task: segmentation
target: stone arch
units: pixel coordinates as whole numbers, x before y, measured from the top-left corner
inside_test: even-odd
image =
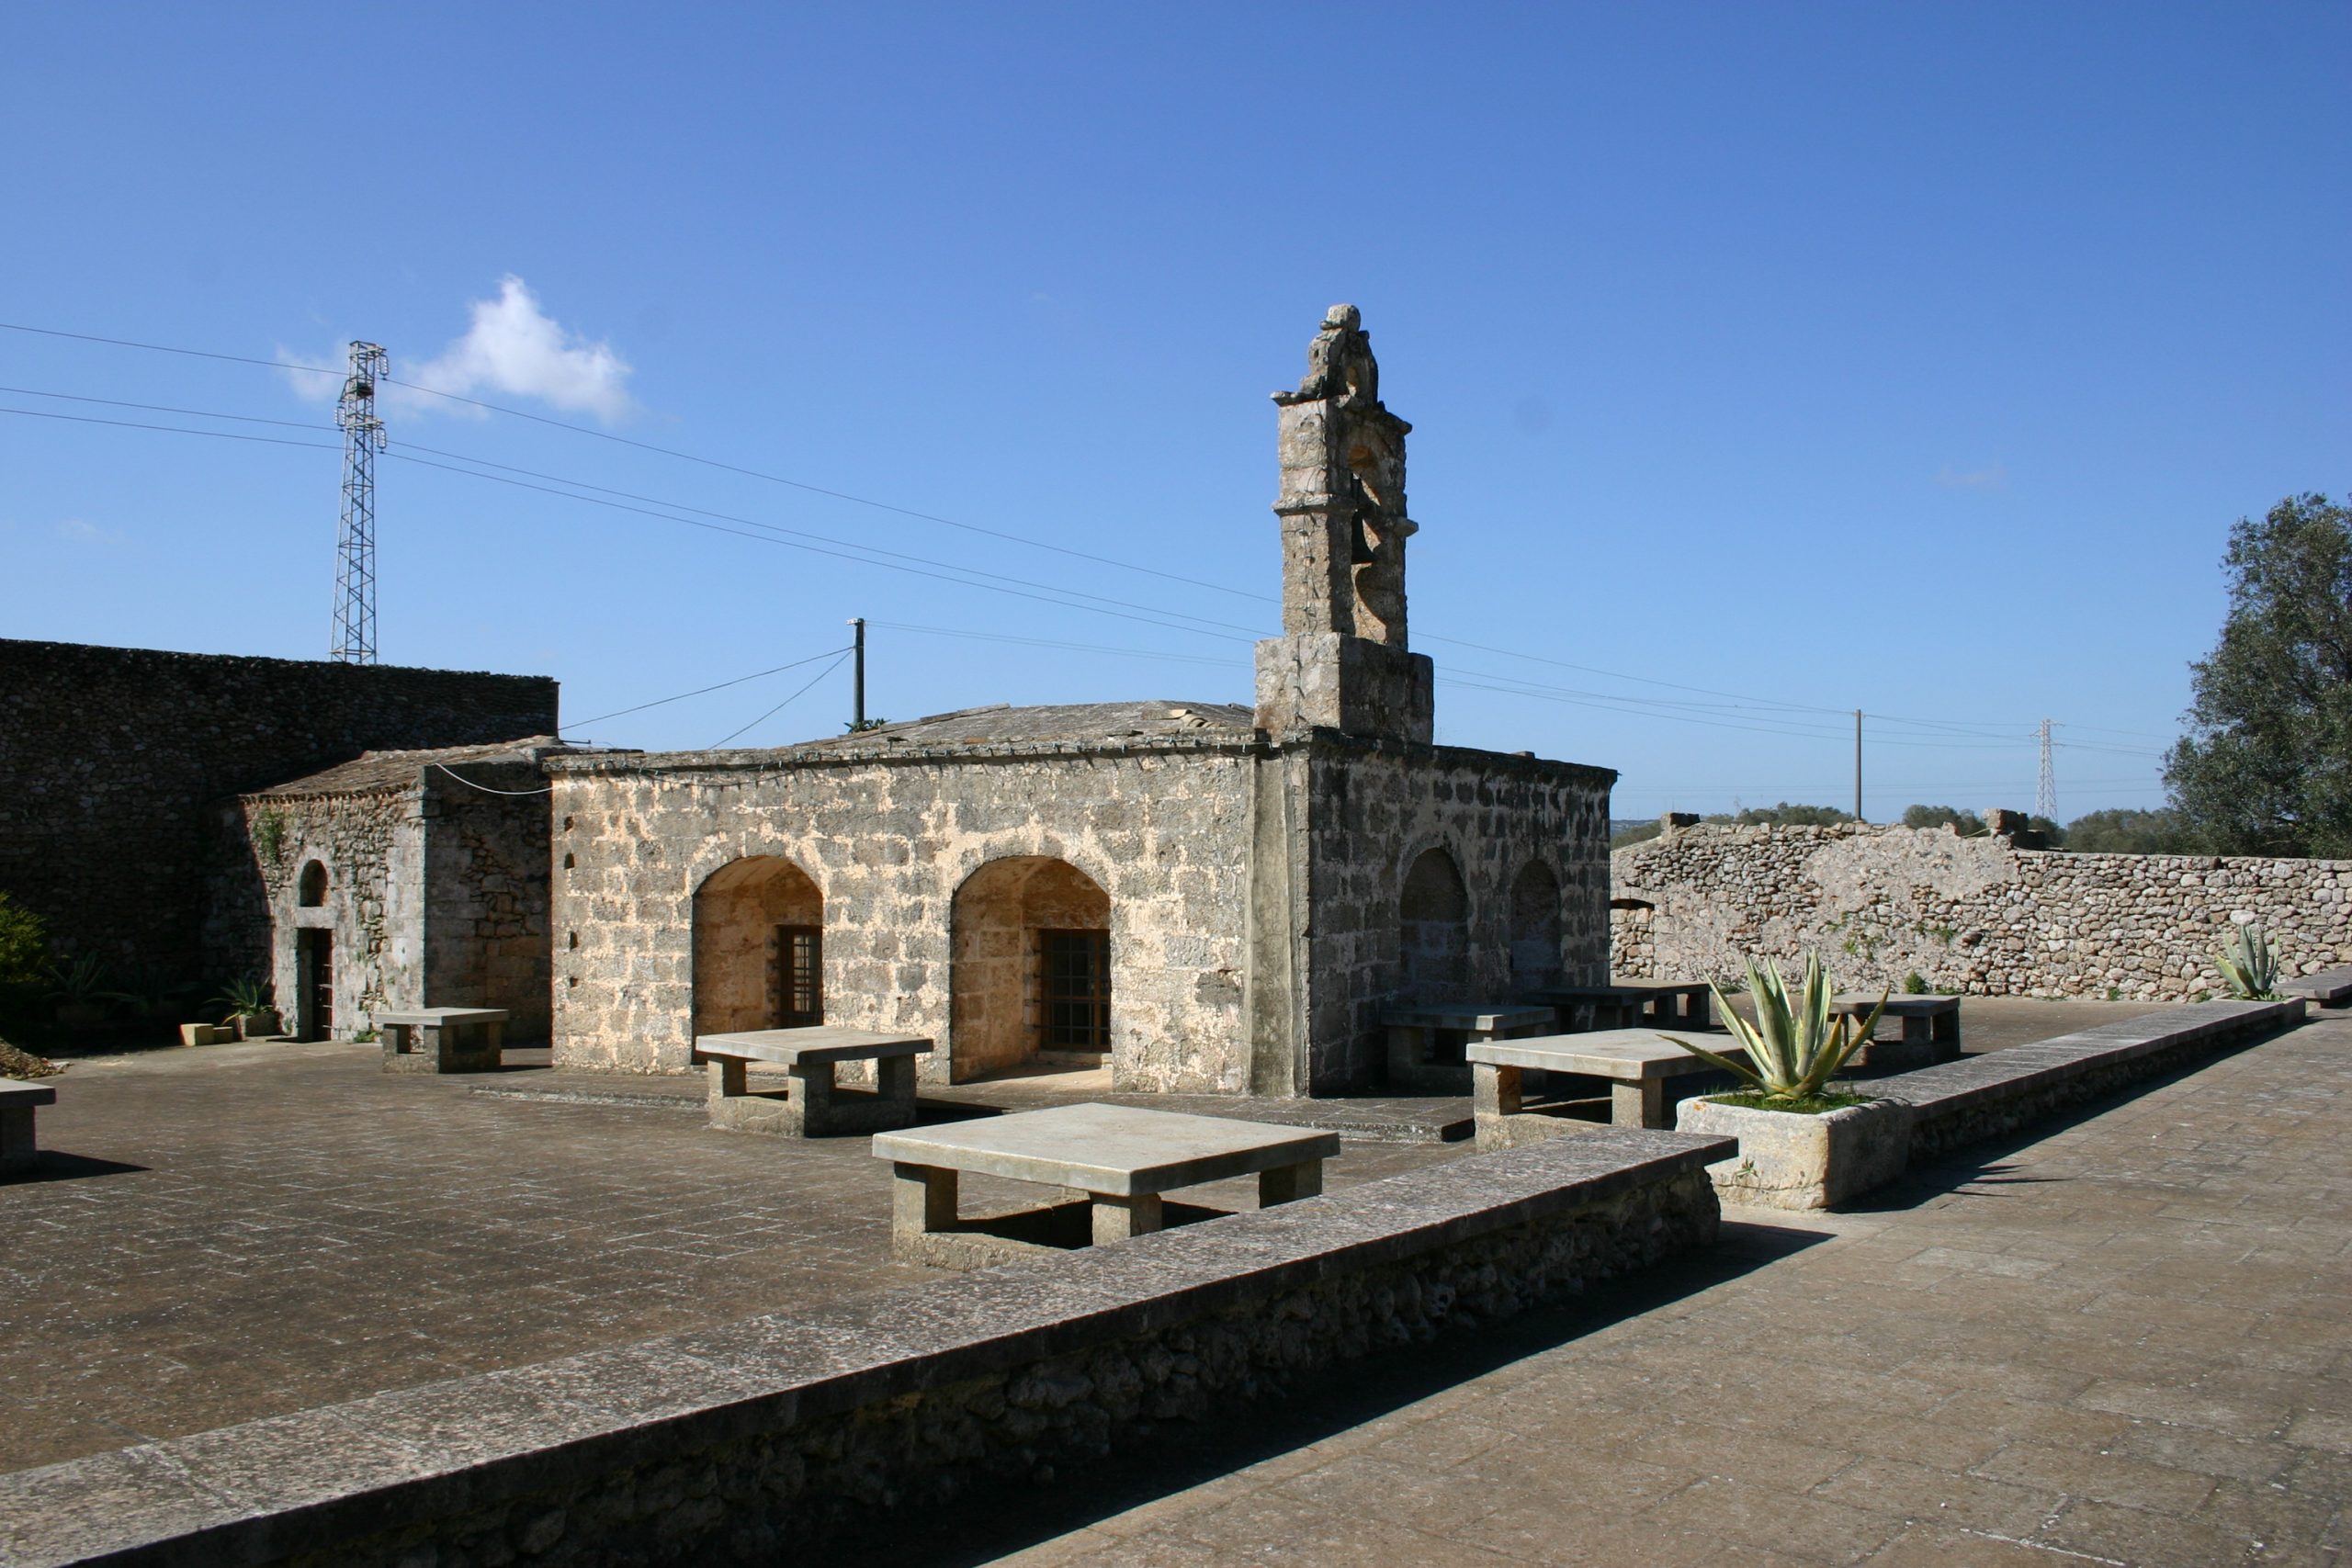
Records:
[[[1561,976],[1563,945],[1562,886],[1556,874],[1544,860],[1532,858],[1514,879],[1510,888],[1509,937],[1510,979],[1514,989],[1532,990],[1557,986]]]
[[[1424,1003],[1463,999],[1469,988],[1468,897],[1465,885],[1453,855],[1442,846],[1425,851],[1412,862],[1403,880],[1398,907],[1400,990],[1407,1002]]]
[[[951,914],[951,1012],[948,1047],[950,1077],[955,1081],[1018,1066],[1042,1051],[1102,1053],[1111,1046],[1111,901],[1096,880],[1064,859],[1042,855],[1015,855],[983,862],[966,877],[954,893]]]
[[[329,885],[329,873],[322,860],[312,858],[304,863],[298,876],[297,894],[298,906],[305,908],[321,908],[324,906]]]
[[[723,864],[704,879],[692,896],[693,1031],[695,1035],[815,1024],[823,1021],[822,960],[823,895],[815,880],[792,861],[777,856],[747,856]]]

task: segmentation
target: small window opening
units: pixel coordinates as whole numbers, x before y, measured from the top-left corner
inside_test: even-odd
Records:
[[[328,886],[328,872],[322,862],[313,859],[303,866],[299,877],[298,898],[300,907],[315,908],[323,906]]]

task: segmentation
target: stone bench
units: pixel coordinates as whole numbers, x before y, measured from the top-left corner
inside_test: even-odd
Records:
[[[1646,1025],[1704,1031],[1712,1026],[1711,988],[1705,981],[1619,980],[1605,985],[1546,987],[1526,993],[1523,1000],[1553,1008],[1557,1015],[1556,1028],[1566,1032],[1624,1029]]]
[[[2352,1001],[2352,968],[2338,968],[2306,976],[2281,978],[2276,986],[2281,997],[2304,998],[2316,1006],[2337,1007]]]
[[[502,1066],[503,1032],[509,1016],[507,1010],[447,1008],[375,1011],[370,1021],[379,1033],[384,1073],[446,1073],[495,1071]]]
[[[872,1153],[894,1163],[893,1245],[899,1255],[946,1267],[985,1266],[1046,1247],[1052,1211],[1028,1211],[996,1223],[958,1217],[959,1174],[965,1171],[1078,1190],[1087,1197],[1089,1238],[1096,1244],[1160,1231],[1167,1219],[1164,1193],[1242,1175],[1257,1174],[1261,1208],[1320,1195],[1322,1161],[1339,1155],[1341,1140],[1333,1133],[1108,1104],[1078,1104],[876,1136]]]
[[[916,1057],[934,1049],[930,1038],[821,1025],[695,1036],[694,1054],[707,1066],[709,1123],[715,1128],[805,1137],[868,1133],[911,1126],[916,1117]],[[840,1063],[874,1061],[877,1086],[872,1093],[840,1090],[835,1078]],[[790,1079],[787,1094],[754,1092],[749,1087],[748,1067],[754,1062],[784,1066]]]
[[[1379,1021],[1385,1032],[1388,1080],[1391,1089],[1456,1095],[1470,1089],[1470,1071],[1459,1053],[1467,1043],[1552,1032],[1556,1027],[1556,1014],[1549,1006],[1512,1002],[1444,1004],[1385,1010]]]
[[[1962,1055],[1961,998],[1956,996],[1886,996],[1878,1034],[1854,1057],[1854,1065],[1908,1071],[1955,1060]],[[1865,993],[1843,993],[1832,998],[1831,1016],[1852,1018],[1858,1025],[1881,1005],[1881,997]],[[1901,1038],[1890,1040],[1883,1036],[1890,1021],[1901,1021]]]
[[[1498,1148],[1572,1129],[1582,1123],[1561,1116],[1523,1113],[1521,1078],[1526,1070],[1602,1078],[1610,1083],[1612,1125],[1661,1130],[1670,1124],[1669,1084],[1672,1079],[1719,1070],[1646,1027],[1491,1041],[1470,1044],[1464,1053],[1474,1070],[1474,1107],[1478,1147]],[[1720,1055],[1737,1059],[1745,1054],[1718,1036],[1702,1043]]]
[[[31,1170],[38,1159],[35,1120],[37,1108],[56,1103],[56,1090],[49,1085],[0,1080],[0,1176]]]

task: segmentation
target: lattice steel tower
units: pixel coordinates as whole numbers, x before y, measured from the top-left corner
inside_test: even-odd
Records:
[[[350,370],[337,404],[336,421],[345,436],[332,656],[337,661],[368,664],[376,662],[374,456],[385,446],[384,426],[375,411],[376,382],[388,372],[388,355],[379,344],[356,341],[350,344]]]
[[[2040,724],[2040,773],[2037,795],[2036,814],[2052,822],[2055,821],[2056,803],[2052,753],[2052,721],[2044,719]]]

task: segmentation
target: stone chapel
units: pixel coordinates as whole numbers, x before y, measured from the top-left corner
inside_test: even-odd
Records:
[[[1607,979],[1609,769],[1433,743],[1433,665],[1407,643],[1405,423],[1381,402],[1377,364],[1353,306],[1328,312],[1297,389],[1278,394],[1283,633],[1257,646],[1256,707],[1183,700],[979,708],[772,750],[548,755],[552,1043],[559,1066],[647,1073],[686,1071],[695,1034],[818,1021],[928,1034],[938,1043],[923,1071],[955,1082],[1042,1062],[1108,1063],[1117,1089],[1294,1096],[1340,1092],[1378,1081],[1383,1007]]]

